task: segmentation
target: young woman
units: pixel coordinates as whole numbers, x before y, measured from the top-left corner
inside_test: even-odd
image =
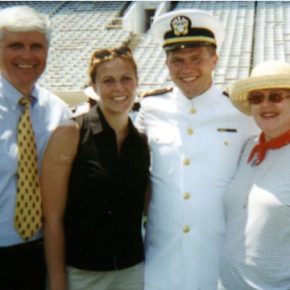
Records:
[[[42,169],[42,184],[44,215],[45,244],[50,285],[50,290],[77,289],[103,290],[108,289],[143,289],[143,244],[141,232],[141,223],[145,193],[148,183],[150,158],[146,139],[134,127],[128,116],[129,111],[133,104],[138,81],[136,65],[129,47],[123,45],[117,48],[97,50],[93,53],[89,68],[90,82],[101,99],[87,114],[77,117],[76,123],[71,122],[60,127],[56,130],[47,148]]]
[[[265,289],[272,289],[281,290],[290,289],[290,157],[290,65],[286,63],[274,62],[265,62],[256,67],[249,78],[235,83],[230,90],[230,96],[235,106],[245,113],[252,115],[257,124],[261,128],[262,132],[259,138],[251,137],[246,144],[236,173],[225,194],[224,199],[226,218],[226,234],[220,269],[221,273],[219,289],[236,290]]]

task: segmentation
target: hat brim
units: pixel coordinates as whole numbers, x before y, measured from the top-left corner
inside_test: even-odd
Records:
[[[176,43],[169,45],[164,46],[163,49],[166,51],[171,51],[179,49],[187,48],[192,47],[197,47],[212,46],[216,48],[216,44],[214,42],[204,41],[195,41],[193,42],[184,42]]]
[[[84,91],[85,95],[89,98],[97,101],[100,99],[99,97],[92,86],[89,86],[85,88]]]
[[[252,115],[251,114],[250,106],[247,100],[248,93],[254,90],[273,89],[290,89],[290,82],[289,75],[284,75],[271,75],[263,76],[251,77],[247,79],[238,81],[234,83],[234,84],[230,86],[229,91],[230,98],[234,106],[242,112],[248,115]]]

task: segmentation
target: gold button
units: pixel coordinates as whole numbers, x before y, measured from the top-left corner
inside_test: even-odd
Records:
[[[228,141],[224,141],[224,145],[227,146],[229,145]]]
[[[190,231],[190,227],[187,225],[186,224],[183,228],[183,231],[184,233],[188,233]]]
[[[191,195],[190,197],[190,193],[186,192],[183,194],[183,198],[186,200],[190,199]]]
[[[188,128],[187,130],[187,134],[190,135],[192,135],[194,131],[193,130],[192,128]]]
[[[188,159],[184,159],[183,162],[184,165],[187,166],[190,164],[190,160]]]
[[[193,106],[190,110],[191,115],[192,114],[195,114],[196,112],[196,110]]]

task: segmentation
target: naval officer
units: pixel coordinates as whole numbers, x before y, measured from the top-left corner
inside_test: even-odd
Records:
[[[151,174],[152,189],[148,215],[145,243],[146,254],[145,267],[145,290],[214,290],[217,286],[219,258],[224,236],[224,221],[222,195],[226,186],[234,174],[243,145],[250,136],[256,134],[258,129],[252,120],[235,109],[228,98],[213,85],[212,75],[218,60],[217,49],[221,47],[223,36],[223,27],[212,15],[200,10],[178,10],[163,15],[156,19],[152,26],[152,34],[162,40],[164,50],[166,54],[166,62],[172,79],[175,85],[173,89],[143,99],[136,123],[140,130],[147,134],[151,150],[152,161]]]

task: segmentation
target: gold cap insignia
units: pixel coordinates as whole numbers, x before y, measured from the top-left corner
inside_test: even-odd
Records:
[[[189,29],[190,25],[191,22],[189,18],[185,16],[178,16],[172,19],[174,20],[171,21],[171,25],[174,35],[178,36],[181,35],[186,35],[189,33]]]

